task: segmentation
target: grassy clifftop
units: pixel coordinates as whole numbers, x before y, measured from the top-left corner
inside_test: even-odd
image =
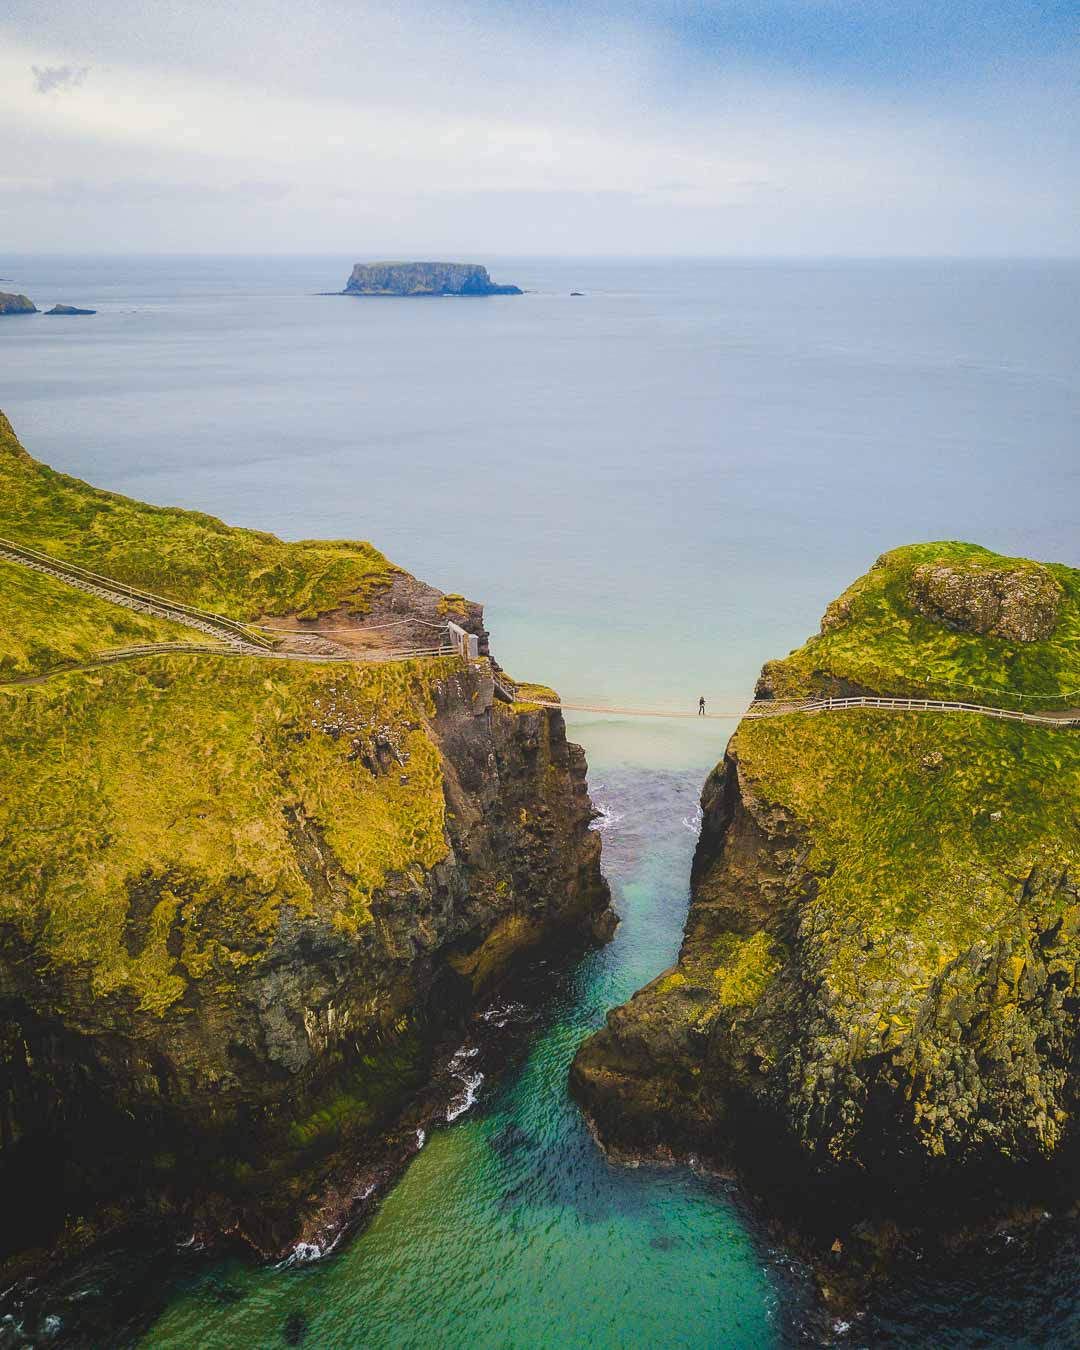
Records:
[[[780,698],[832,691],[844,683],[878,693],[961,700],[1024,709],[1061,706],[1072,694],[1080,704],[1080,570],[1003,556],[973,544],[945,542],[909,546],[890,551],[828,607],[819,633],[784,660],[767,663],[761,680],[765,688]]]
[[[1070,1051],[1080,1027],[1080,733],[971,714],[854,709],[743,721],[705,787],[693,900],[678,964],[616,1012],[579,1054],[573,1080],[604,1136],[616,1146],[732,1150],[768,1169],[791,1163],[796,1192],[808,1177],[861,1179],[845,1196],[857,1214],[873,1188],[901,1210],[929,1179],[1015,1173],[1018,1164],[1059,1159],[1080,1137],[1080,1084]],[[763,671],[761,691],[780,697],[856,689],[962,699],[977,685],[979,702],[1028,706],[1021,694],[1064,695],[1080,686],[1080,571],[1003,557],[969,545],[948,543],[893,550],[830,606],[818,637]],[[951,1191],[954,1217],[962,1221],[963,1205]]]
[[[181,509],[153,506],[93,487],[34,460],[19,443],[7,418],[0,412],[0,536],[81,565],[127,583],[246,621],[264,614],[298,613],[308,617],[345,605],[360,614],[368,610],[372,597],[388,586],[397,570],[373,545],[360,541],[283,541],[268,533],[228,526],[213,516]]]
[[[83,662],[102,650],[152,643],[200,640],[200,635],[181,625],[129,610],[86,593],[77,592],[60,581],[16,564],[0,560],[0,681],[36,674],[58,665]]]
[[[369,667],[281,665],[244,658],[177,656],[49,679],[43,684],[0,690],[0,838],[4,839],[0,915],[49,964],[88,972],[95,995],[125,994],[145,1011],[163,1013],[181,1001],[192,979],[227,988],[238,969],[266,955],[287,907],[299,918],[314,916],[347,933],[369,922],[368,899],[391,873],[431,867],[446,853],[442,773],[437,749],[418,719],[430,704],[432,687],[455,666],[448,660]]]

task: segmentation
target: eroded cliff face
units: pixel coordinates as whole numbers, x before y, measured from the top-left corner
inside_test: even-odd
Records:
[[[5,743],[4,777],[35,827],[6,825],[10,843],[0,921],[0,1163],[5,1191],[40,1209],[43,1191],[67,1193],[72,1215],[89,1219],[105,1200],[184,1214],[209,1237],[233,1228],[269,1254],[282,1251],[302,1233],[341,1150],[369,1156],[429,1080],[433,1057],[456,1035],[482,996],[529,950],[603,939],[613,925],[579,747],[567,743],[561,713],[495,701],[490,665],[451,659],[401,664],[389,672],[172,657],[127,670],[105,669],[93,689],[74,674],[8,693],[5,721],[24,728],[15,745]],[[245,728],[230,739],[213,722],[195,731],[192,680]],[[48,1238],[49,1222],[5,1233],[8,1246]],[[90,773],[98,813],[66,781]]]
[[[678,964],[609,1015],[606,1027],[584,1044],[573,1066],[572,1085],[605,1145],[617,1156],[696,1155],[739,1171],[810,1239],[810,1255],[833,1264],[891,1231],[973,1226],[1024,1204],[1073,1201],[1080,1073],[1073,1059],[1080,1022],[1080,828],[1074,808],[1080,786],[1080,738],[1075,731],[953,715],[851,711],[743,722],[703,791],[703,829],[694,865],[691,905]],[[761,695],[778,685],[788,695],[842,680],[889,694],[915,678],[918,652],[896,641],[900,624],[922,625],[928,545],[891,556],[829,613],[822,638],[770,668]],[[1012,641],[1051,644],[1073,629],[1080,576],[1058,567],[1056,634],[1022,618],[1024,635],[973,644],[985,630],[981,615],[942,618],[926,660],[979,661],[989,684],[1004,659],[1019,664]],[[994,593],[1028,598],[1046,628],[1045,587],[1032,589],[1030,563],[1017,583],[999,578],[1012,559],[975,560]],[[906,597],[874,652],[872,618],[882,616],[882,591]],[[953,546],[945,546],[938,570],[958,571]],[[858,623],[870,630],[864,643],[850,636]],[[849,660],[829,661],[827,641]],[[888,678],[886,655],[901,673]]]
[[[212,652],[130,652],[131,644],[191,641],[182,624],[147,618],[6,559],[0,598],[0,1022],[0,1262],[35,1245],[62,1252],[135,1217],[181,1220],[206,1241],[230,1232],[270,1256],[300,1239],[324,1245],[418,1145],[419,1132],[446,1115],[444,1064],[484,1000],[531,953],[604,939],[613,925],[579,747],[568,744],[559,711],[497,700],[481,606],[417,581],[364,541],[285,541],[196,513],[152,506],[91,487],[32,460],[0,413],[0,535],[179,601],[262,622],[279,644],[263,658]],[[476,659],[445,653],[448,620],[477,637]]]

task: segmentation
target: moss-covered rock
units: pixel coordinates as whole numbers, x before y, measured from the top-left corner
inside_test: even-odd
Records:
[[[889,551],[827,608],[819,633],[785,659],[766,663],[758,687],[759,696],[780,698],[868,691],[937,698],[974,700],[987,705],[1024,709],[1061,708],[1080,698],[1080,571],[1066,566],[1005,557],[975,545],[949,542],[908,546]]]
[[[330,540],[286,542],[267,532],[232,527],[204,513],[151,505],[88,485],[34,460],[20,444],[7,418],[0,411],[0,536],[139,588],[244,621],[267,615],[295,614],[310,617],[346,606],[362,614],[401,572],[368,542]]]
[[[743,1165],[759,1186],[784,1188],[804,1218],[835,1236],[838,1212],[851,1223],[871,1212],[922,1219],[936,1210],[957,1220],[1073,1168],[1080,1139],[1079,1077],[1072,1051],[1080,1026],[1080,817],[1080,736],[1073,730],[1002,722],[977,715],[852,710],[809,716],[796,713],[741,724],[703,793],[703,829],[694,865],[693,897],[678,965],[609,1015],[607,1027],[582,1046],[572,1083],[613,1151],[701,1153]],[[971,672],[998,690],[1033,670],[1035,687],[1064,689],[1077,660],[1069,645],[1080,573],[1019,562],[1007,570],[1037,612],[1057,596],[1054,636],[1023,640],[1041,655],[1032,667],[1010,639],[923,613],[911,588],[970,556],[1000,595],[1002,559],[946,544],[935,561],[931,545],[889,554],[830,610],[820,636],[766,671],[766,689],[803,692],[835,682],[887,695],[905,692],[916,679],[934,697],[947,697],[934,673]]]
[[[497,703],[491,662],[450,656],[369,664],[174,653],[0,684],[0,1189],[18,1225],[0,1225],[0,1260],[20,1244],[94,1232],[140,1208],[187,1218],[209,1237],[232,1230],[266,1253],[288,1247],[346,1169],[373,1155],[429,1079],[434,1055],[526,951],[605,936],[611,917],[580,749],[568,743],[558,710]],[[293,545],[101,494],[39,466],[15,443],[5,463],[26,494],[9,510],[40,549],[139,568],[143,529],[159,527],[162,565],[186,598],[199,598],[198,556],[225,550],[214,591],[220,602],[263,584],[261,565],[283,559],[279,580],[257,602],[293,604],[364,582],[367,546]],[[10,564],[14,578],[7,666],[18,673],[49,656],[78,659],[92,646],[167,636],[169,628]],[[401,617],[436,610],[441,594],[396,569],[391,585]],[[453,610],[482,625],[480,607],[452,596]],[[70,524],[69,511],[84,520],[88,541]]]
[[[962,631],[1023,643],[1046,640],[1052,637],[1062,606],[1063,590],[1047,568],[1017,560],[1007,567],[973,563],[969,560],[963,565],[927,563],[916,566],[912,574],[912,597],[916,606],[933,618],[938,618]]]
[[[0,292],[0,316],[24,314],[31,314],[39,312],[33,302],[26,296],[22,294]]]

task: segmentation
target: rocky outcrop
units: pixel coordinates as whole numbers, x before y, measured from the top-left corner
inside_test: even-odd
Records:
[[[606,939],[614,924],[586,787],[584,752],[568,742],[559,710],[497,700],[480,605],[430,588],[356,544],[293,545],[172,512],[177,549],[211,529],[220,549],[271,549],[289,559],[273,586],[304,596],[328,557],[380,565],[371,605],[356,613],[355,574],[335,574],[324,595],[344,594],[344,609],[315,605],[331,624],[372,622],[420,638],[452,614],[480,638],[481,656],[333,664],[209,654],[160,654],[0,687],[0,1184],[10,1222],[0,1224],[0,1264],[28,1248],[75,1245],[137,1216],[181,1222],[207,1242],[231,1233],[265,1255],[282,1255],[300,1238],[326,1240],[417,1145],[417,1130],[431,1124],[437,1072],[486,998],[530,958]],[[36,507],[39,478],[77,515],[86,505],[108,507],[114,557],[125,557],[127,520],[155,519],[153,510],[50,473],[15,444],[8,461],[23,490],[18,525],[38,543],[53,518]],[[28,605],[9,611],[28,644],[63,596],[40,616]],[[189,584],[179,555],[171,584]]]
[[[1080,737],[1067,730],[1004,726],[989,718],[853,710],[810,717],[798,714],[742,724],[702,793],[703,826],[693,870],[692,901],[678,964],[609,1015],[606,1026],[583,1045],[572,1068],[572,1085],[606,1147],[617,1157],[696,1155],[739,1170],[808,1243],[808,1254],[837,1276],[838,1263],[878,1259],[883,1234],[964,1231],[1024,1205],[1072,1202],[1080,1153],[1080,1069],[1073,1060],[1080,1023],[1080,838],[1073,803],[1080,790]],[[894,585],[882,572],[848,607],[832,608],[830,640],[849,623],[884,624],[893,645],[908,611],[886,609],[877,586]],[[835,677],[816,638],[787,662],[772,663],[769,684],[797,694]],[[1057,566],[1063,629],[1076,621],[1080,575]],[[1012,650],[988,644],[977,652],[988,684]],[[883,639],[872,692],[892,693]],[[890,655],[903,680],[917,654],[895,645]]]
[[[0,316],[8,315],[39,313],[38,309],[27,296],[20,294],[0,292]]]
[[[355,264],[343,294],[370,296],[484,296],[522,294],[521,289],[512,285],[493,284],[485,267],[473,264],[414,262],[410,263],[387,263]]]
[[[259,774],[261,807],[252,814],[237,794],[235,855],[224,876],[196,837],[215,808],[169,801],[178,836],[159,840],[157,861],[140,849],[138,819],[115,794],[157,775],[168,793],[172,758],[214,752],[184,721],[192,697],[175,657],[134,672],[103,671],[105,688],[85,705],[28,691],[9,712],[29,717],[46,736],[75,722],[102,747],[118,710],[151,694],[177,731],[157,723],[156,746],[98,785],[114,835],[89,846],[96,871],[128,872],[121,896],[90,905],[61,899],[63,888],[80,884],[63,857],[39,856],[40,880],[23,873],[24,848],[13,844],[0,920],[0,1174],[7,1196],[22,1194],[38,1217],[61,1174],[89,1227],[104,1200],[137,1206],[150,1194],[161,1211],[183,1215],[207,1237],[236,1229],[267,1255],[281,1254],[302,1232],[338,1159],[369,1157],[427,1082],[440,1047],[455,1039],[483,997],[527,953],[604,939],[613,925],[579,747],[568,744],[558,711],[509,707],[495,700],[490,669],[442,661],[437,675],[415,677],[403,700],[324,674],[269,738],[258,726],[271,710],[255,699],[246,713],[236,664],[202,677],[252,725],[251,747],[221,746],[223,775],[194,793],[230,792],[229,779]],[[273,862],[245,861],[241,836],[248,833]],[[31,810],[36,800],[4,759],[5,776]],[[138,812],[156,818],[159,808],[143,796]],[[78,933],[85,923],[98,931],[87,945]],[[261,684],[265,673],[254,662],[249,678]],[[356,801],[340,800],[351,782]]]
[[[1047,569],[1038,566],[1003,568],[924,564],[915,568],[912,577],[912,596],[918,608],[959,628],[976,634],[1023,642],[1033,642],[1051,638],[1062,607],[1062,589]]]
[[[68,305],[56,304],[53,308],[44,312],[50,316],[86,316],[93,315],[97,313],[95,309],[80,308]]]

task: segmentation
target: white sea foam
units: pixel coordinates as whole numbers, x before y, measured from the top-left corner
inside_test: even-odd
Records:
[[[484,1080],[484,1075],[479,1072],[469,1074],[457,1074],[463,1085],[463,1092],[447,1108],[445,1119],[449,1124],[470,1109],[477,1102],[479,1089]]]
[[[322,1245],[317,1241],[302,1241],[297,1244],[286,1258],[277,1265],[279,1269],[301,1264],[308,1264],[324,1258],[335,1249],[342,1237],[340,1230],[330,1241]],[[365,1192],[365,1196],[371,1192],[372,1186]]]
[[[512,1001],[504,1003],[497,1003],[481,1014],[482,1020],[491,1023],[500,1028],[504,1027],[512,1017],[526,1011],[525,1005]]]
[[[693,816],[682,818],[682,823],[687,830],[696,836],[700,833],[703,819],[703,814],[700,805],[698,805]]]
[[[590,822],[589,829],[603,831],[617,826],[624,818],[624,813],[616,812],[612,806],[602,802],[595,802],[596,808],[599,814]]]

